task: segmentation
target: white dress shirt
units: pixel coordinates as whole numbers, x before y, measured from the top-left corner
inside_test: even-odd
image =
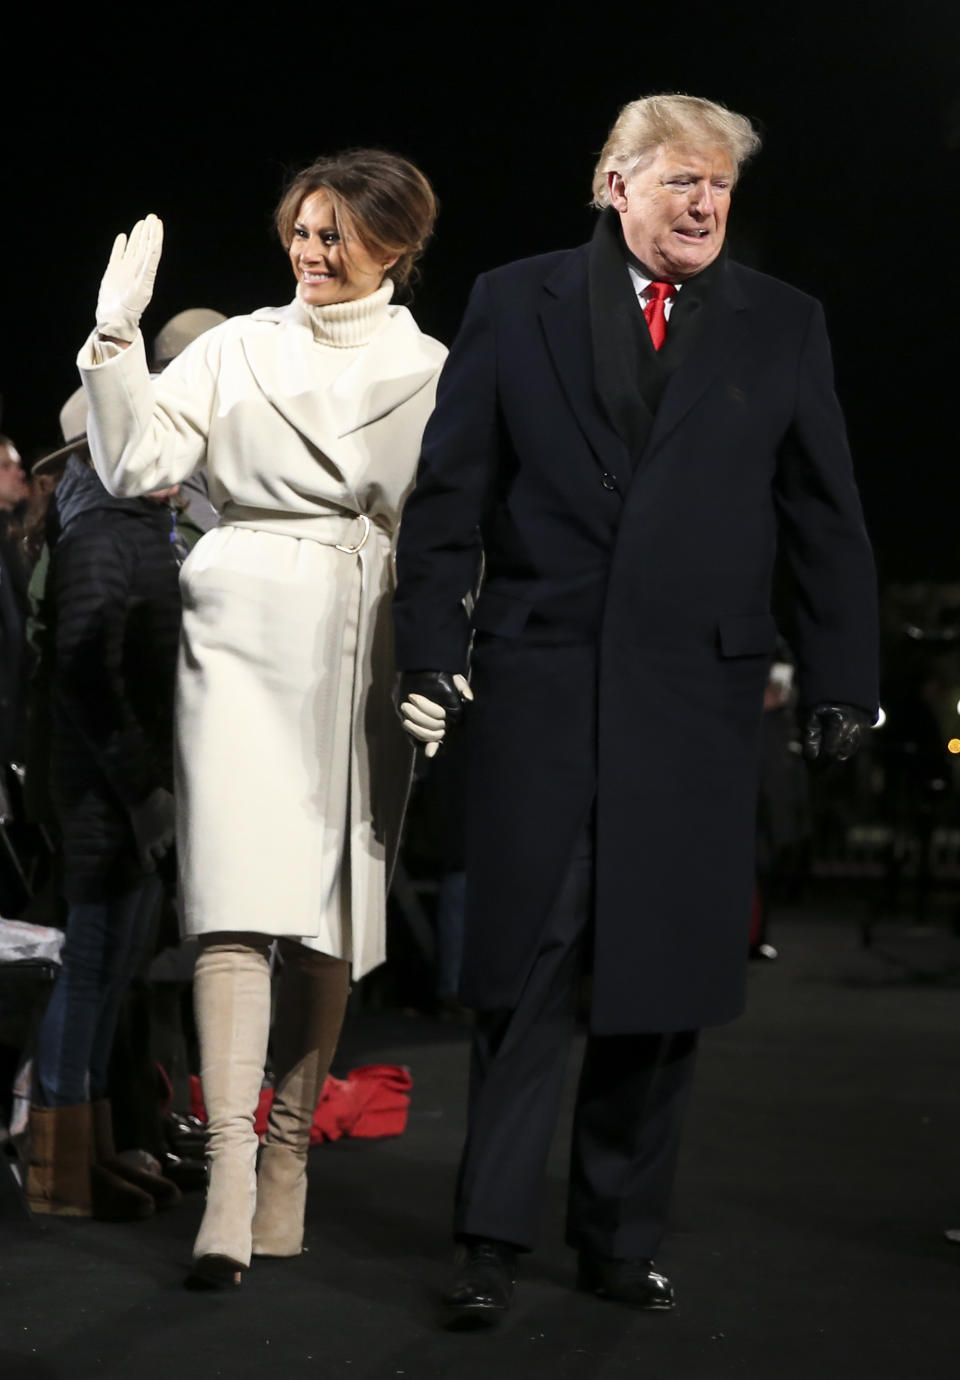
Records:
[[[641,274],[632,264],[628,264],[629,274],[642,308],[646,306],[647,300],[644,295],[653,281],[665,281],[651,279]],[[678,293],[684,284],[675,282],[673,296],[664,301],[664,320],[668,321]]]

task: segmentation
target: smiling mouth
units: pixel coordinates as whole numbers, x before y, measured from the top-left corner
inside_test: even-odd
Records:
[[[678,228],[674,232],[686,238],[697,239],[703,239],[709,236],[710,231],[706,228],[688,229]]]
[[[306,285],[315,284],[319,284],[334,280],[335,275],[328,273],[311,272],[306,270],[302,270],[302,282]]]

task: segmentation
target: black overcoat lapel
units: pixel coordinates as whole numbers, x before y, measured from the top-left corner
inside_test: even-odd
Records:
[[[654,414],[667,379],[665,366],[653,347],[648,326],[631,280],[619,220],[613,208],[607,208],[599,218],[590,244],[588,266],[588,294],[596,392],[607,417],[626,444],[633,465],[642,457],[652,429]]]
[[[632,468],[626,447],[602,409],[596,393],[589,307],[587,261],[588,245],[572,253],[544,283],[540,318],[548,351],[571,409],[602,470],[612,475],[623,484]]]
[[[683,332],[678,332],[672,355],[666,362],[671,373],[654,420],[654,424],[643,460],[644,465],[679,425],[722,370],[727,370],[738,352],[742,323],[741,314],[747,311],[747,303],[727,263],[723,263],[708,299],[698,305],[696,318],[691,314],[685,322]]]

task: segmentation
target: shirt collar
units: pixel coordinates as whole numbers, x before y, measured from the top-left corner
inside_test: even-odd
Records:
[[[652,281],[665,281],[663,280],[656,280],[646,276],[631,263],[628,263],[628,271],[638,297],[642,297],[650,285]],[[679,293],[683,285],[682,283],[673,283],[675,293]]]

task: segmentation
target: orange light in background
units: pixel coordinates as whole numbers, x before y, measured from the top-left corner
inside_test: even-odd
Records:
[[[949,752],[955,755],[960,753],[960,739],[956,738],[953,738],[948,741],[947,747]]]

